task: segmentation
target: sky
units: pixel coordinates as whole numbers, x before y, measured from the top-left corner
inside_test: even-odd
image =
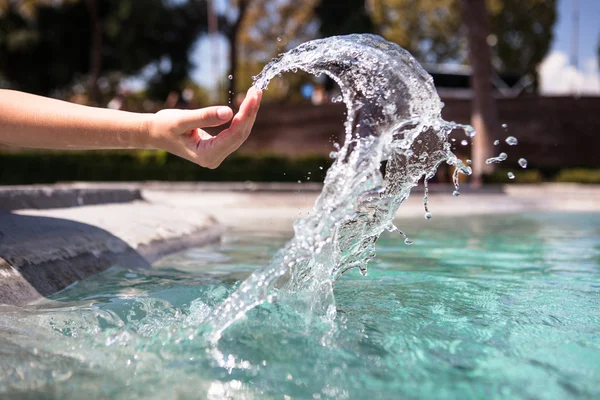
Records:
[[[598,56],[598,47],[600,43],[600,0],[558,0],[558,18],[554,31],[554,39],[550,51],[539,67],[541,82],[541,93],[545,95],[564,95],[569,94],[592,95],[600,95],[600,72]],[[573,7],[579,5],[579,22],[578,69],[570,64],[570,58],[572,49]]]
[[[550,51],[539,67],[541,85],[540,90],[542,95],[600,95],[600,72],[598,56],[598,48],[600,41],[600,0],[558,0],[558,18],[554,28],[554,37]],[[227,68],[227,43],[221,36],[212,47],[208,39],[201,39],[196,46],[192,54],[192,60],[197,66],[192,75],[195,80],[206,87],[214,87],[214,75],[224,76]],[[576,69],[571,63],[573,28],[573,11],[574,5],[578,5],[579,9],[578,61]],[[211,57],[217,57],[219,67],[215,70]],[[217,47],[217,56],[212,51],[213,47]]]

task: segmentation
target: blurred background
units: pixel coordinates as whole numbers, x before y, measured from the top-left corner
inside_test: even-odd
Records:
[[[533,183],[546,181],[600,183],[600,0],[144,0],[0,0],[0,88],[10,88],[84,104],[140,112],[154,112],[163,108],[194,108],[226,103],[236,108],[257,73],[275,56],[313,38],[352,33],[377,33],[410,51],[431,75],[445,104],[443,117],[448,120],[472,124],[479,132],[473,145],[459,145],[465,136],[456,134],[454,151],[464,159],[473,159],[475,172],[472,183]],[[92,152],[43,152],[0,146],[0,184],[22,184],[70,181],[137,181],[141,180],[206,181],[322,181],[334,143],[343,140],[344,105],[333,102],[340,92],[335,83],[297,71],[272,81],[266,94],[251,138],[216,170],[203,169],[162,151]],[[485,158],[498,155],[502,151],[508,152],[508,160],[498,165],[485,165]],[[449,182],[450,171],[441,167],[436,181]],[[520,142],[515,148],[504,142],[509,134]],[[519,157],[529,160],[526,170],[517,165]]]

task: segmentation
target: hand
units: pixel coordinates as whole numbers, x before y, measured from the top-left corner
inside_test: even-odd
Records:
[[[213,169],[219,166],[226,157],[239,148],[249,135],[254,124],[262,96],[262,91],[251,87],[229,127],[222,131],[215,137],[200,128],[218,126],[230,120],[234,114],[229,107],[217,106],[194,110],[178,110],[172,109],[162,110],[152,115],[146,126],[150,147],[162,149],[193,162],[201,166]]]

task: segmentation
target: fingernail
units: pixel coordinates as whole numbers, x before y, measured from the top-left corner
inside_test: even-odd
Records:
[[[230,113],[230,109],[227,107],[222,107],[217,110],[217,114],[218,118],[224,120],[229,118]]]

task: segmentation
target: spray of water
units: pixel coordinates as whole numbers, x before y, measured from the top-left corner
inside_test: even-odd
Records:
[[[452,130],[462,129],[469,138],[475,136],[472,127],[444,121],[441,117],[442,103],[435,90],[433,80],[406,50],[375,35],[348,35],[312,41],[301,45],[269,63],[255,79],[255,87],[266,90],[270,81],[283,73],[300,69],[318,76],[325,73],[339,85],[347,110],[344,145],[331,155],[336,160],[327,173],[322,192],[317,199],[311,215],[294,223],[295,236],[274,257],[268,265],[251,275],[233,294],[214,310],[208,320],[212,329],[210,339],[215,343],[227,327],[244,316],[247,311],[265,302],[285,299],[293,302],[299,310],[328,319],[335,318],[333,283],[347,270],[357,268],[366,275],[368,261],[374,257],[375,243],[383,231],[395,231],[404,237],[406,245],[413,243],[392,223],[397,209],[423,177],[426,183],[435,173],[439,165],[444,162],[454,166],[455,196],[458,192],[459,173],[470,174],[472,169],[465,165],[452,153],[448,137]],[[430,218],[426,191],[424,199],[426,218]],[[387,161],[384,175],[381,171],[383,161]]]

